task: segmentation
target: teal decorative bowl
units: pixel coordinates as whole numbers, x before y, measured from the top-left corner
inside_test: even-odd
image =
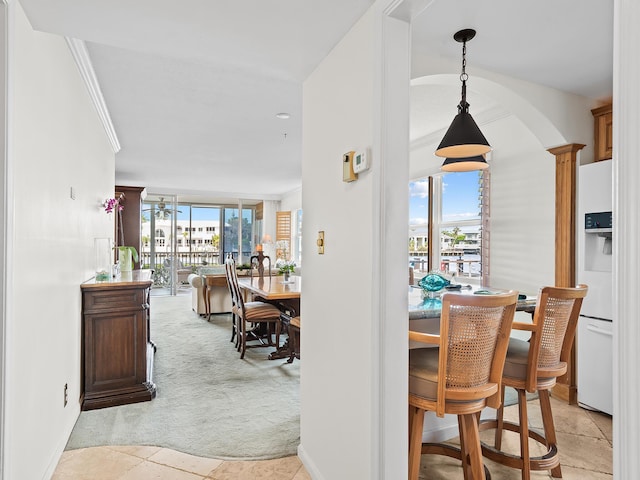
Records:
[[[436,273],[429,273],[418,282],[418,285],[424,290],[430,292],[436,292],[441,290],[450,284],[449,280],[440,274]]]

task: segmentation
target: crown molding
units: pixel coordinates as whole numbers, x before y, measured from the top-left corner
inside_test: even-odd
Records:
[[[73,38],[65,37],[65,39],[86,86],[92,101],[104,128],[113,150],[115,154],[120,151],[121,147],[106,104],[97,78],[84,41]]]

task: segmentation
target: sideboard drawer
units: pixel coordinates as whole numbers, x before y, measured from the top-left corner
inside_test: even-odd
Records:
[[[84,312],[88,313],[107,310],[112,311],[115,309],[142,309],[147,302],[145,295],[146,290],[140,289],[116,289],[109,290],[85,292],[83,296],[83,302]]]

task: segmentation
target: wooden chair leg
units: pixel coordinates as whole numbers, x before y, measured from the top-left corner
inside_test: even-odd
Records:
[[[271,322],[266,322],[267,324],[267,334],[268,336],[267,341],[267,345],[273,345],[273,323]]]
[[[424,419],[424,410],[414,406],[410,405],[410,409],[413,409],[413,413],[410,416],[412,420],[410,428],[409,453],[409,480],[418,480],[419,476],[420,465],[422,449],[422,438]]]
[[[464,479],[465,480],[473,480],[471,476],[469,461],[469,452],[468,452],[465,440],[465,435],[462,417],[458,414],[458,422],[460,445],[461,457]]]
[[[245,330],[244,321],[238,317],[237,319],[238,331],[236,341],[236,349],[239,353],[240,352],[242,347],[242,340],[245,334]]]
[[[518,398],[519,414],[520,439],[521,461],[522,461],[521,476],[522,480],[530,480],[531,471],[529,447],[529,435],[528,422],[527,407],[526,390],[517,389]]]
[[[502,435],[503,431],[504,419],[504,409],[505,387],[504,383],[501,387],[501,404],[496,413],[496,429],[495,434],[494,445],[497,450],[501,450]]]
[[[241,328],[241,322],[238,316],[234,315],[235,325],[235,333],[236,331],[235,343],[234,345],[237,351],[240,342]]]
[[[237,331],[236,323],[236,319],[235,314],[232,314],[232,333],[231,337],[230,342],[234,342],[234,340],[236,336],[236,329]]]
[[[247,326],[245,320],[242,320],[242,336],[240,344],[240,359],[243,359],[246,352],[247,336]]]
[[[547,450],[551,450],[552,448],[557,447],[557,441],[551,406],[549,394],[549,390],[539,390],[539,401],[541,409],[543,425]],[[561,468],[559,464],[550,471],[553,478],[562,478]]]
[[[461,438],[461,442],[464,441],[465,449],[468,453],[470,466],[471,479],[475,480],[486,480],[483,464],[478,425],[476,418],[474,414],[468,414],[464,415],[461,415],[462,419],[463,431]]]

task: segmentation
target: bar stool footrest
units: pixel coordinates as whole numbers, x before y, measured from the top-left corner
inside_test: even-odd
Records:
[[[528,437],[548,448],[547,452],[543,455],[534,457],[530,457],[530,469],[535,471],[542,470],[552,470],[560,464],[558,452],[556,445],[548,445],[544,436],[535,430],[529,429]],[[482,452],[483,456],[491,460],[506,466],[522,470],[523,461],[522,457],[499,450],[481,441]],[[487,419],[489,420],[482,420],[479,425],[479,431],[491,430],[497,428],[497,420]],[[511,431],[520,434],[520,427],[517,423],[503,421],[503,430]]]
[[[441,455],[456,459],[462,461],[462,454],[461,449],[447,444],[439,443],[422,443],[421,454],[426,454]],[[482,465],[484,469],[486,480],[491,480],[491,475],[489,470],[486,465]]]

